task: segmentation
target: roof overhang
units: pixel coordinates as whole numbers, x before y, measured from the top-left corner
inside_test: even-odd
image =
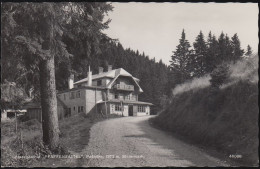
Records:
[[[119,76],[123,76],[132,78],[132,79],[138,87],[139,88],[139,92],[143,92],[143,90],[142,89],[133,76],[118,74],[120,75],[118,75],[108,84],[106,88],[111,89],[112,87],[112,85],[116,80]]]
[[[101,104],[106,102],[107,103],[116,103],[131,104],[146,105],[148,105],[152,106],[153,104],[148,102],[134,101],[120,100],[110,100],[106,101],[101,101],[97,102],[97,104]]]

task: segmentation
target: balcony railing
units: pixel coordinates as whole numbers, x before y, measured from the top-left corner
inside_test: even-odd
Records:
[[[134,91],[134,86],[132,85],[128,85],[116,84],[114,87],[115,89],[120,90],[133,91]]]

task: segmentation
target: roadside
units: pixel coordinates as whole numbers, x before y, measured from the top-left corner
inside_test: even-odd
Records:
[[[227,163],[231,165],[229,166],[235,167],[239,167],[246,166],[246,165],[240,162],[235,160],[234,158],[230,158],[230,154],[228,154],[225,152],[215,148],[200,144],[197,143],[192,140],[191,140],[184,136],[177,133],[174,133],[168,130],[163,129],[155,123],[153,121],[156,116],[155,114],[155,116],[149,119],[149,124],[150,126],[168,134],[181,141],[190,145],[195,146],[202,151],[209,155]]]
[[[81,151],[88,144],[89,136],[89,131],[92,126],[99,121],[105,120],[105,117],[95,115],[91,115],[85,116],[81,114],[78,114],[59,121],[60,135],[60,149],[56,154],[62,155],[64,157],[51,156],[49,155],[55,155],[45,147],[42,142],[42,137],[41,124],[36,120],[31,120],[24,122],[18,122],[18,130],[15,134],[15,121],[14,119],[1,122],[1,166],[13,166],[42,167],[42,166],[46,167],[71,166],[75,160],[75,158],[62,158],[67,156],[74,155]]]

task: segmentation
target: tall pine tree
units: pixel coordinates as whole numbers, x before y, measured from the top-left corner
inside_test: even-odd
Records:
[[[232,61],[234,62],[242,58],[243,54],[244,54],[244,50],[242,50],[240,45],[240,41],[237,35],[238,34],[233,34],[235,35],[231,38],[232,54]]]
[[[190,78],[190,73],[188,69],[188,65],[190,57],[191,52],[189,48],[191,47],[187,39],[186,41],[185,33],[184,28],[182,32],[181,38],[179,41],[179,45],[177,46],[175,51],[174,51],[170,61],[171,62],[170,67],[171,69],[176,75],[177,81],[175,82],[179,83],[183,83],[186,79]]]
[[[252,54],[252,49],[250,45],[248,45],[247,48],[247,50],[245,54],[247,56],[251,56]]]
[[[194,50],[194,57],[192,59],[194,60],[192,66],[194,69],[194,75],[197,77],[203,76],[206,72],[206,59],[207,49],[206,45],[202,31],[201,30],[199,34],[196,38],[194,44],[193,42]]]

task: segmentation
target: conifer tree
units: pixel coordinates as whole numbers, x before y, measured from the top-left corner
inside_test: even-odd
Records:
[[[182,32],[181,38],[179,41],[179,45],[177,46],[175,51],[174,51],[170,61],[171,62],[170,66],[172,70],[178,74],[178,83],[182,83],[183,82],[190,77],[190,74],[188,70],[188,65],[190,57],[191,52],[189,48],[191,47],[187,39],[186,41],[185,33],[184,28]]]
[[[245,54],[247,56],[251,56],[252,54],[252,49],[250,45],[248,45],[247,48],[247,50]]]
[[[242,50],[240,45],[240,41],[237,35],[238,34],[233,34],[235,35],[231,38],[232,54],[232,61],[235,61],[241,59],[242,55],[243,57],[244,51],[245,50]]]
[[[206,70],[206,57],[207,49],[206,45],[202,31],[201,30],[199,34],[196,38],[194,44],[193,42],[194,50],[194,57],[191,59],[195,60],[193,62],[193,68],[195,68],[194,75],[198,77],[203,76],[205,74]]]
[[[216,38],[214,34],[213,37],[210,31],[208,36],[207,43],[206,65],[206,70],[205,70],[207,73],[211,73],[212,72],[215,67],[216,69],[216,63],[217,63],[216,61],[218,57],[218,40],[217,42]]]

